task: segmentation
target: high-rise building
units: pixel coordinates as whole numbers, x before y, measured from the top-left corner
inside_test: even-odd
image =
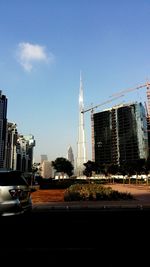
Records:
[[[54,174],[53,168],[51,162],[47,160],[43,160],[42,164],[41,165],[41,176],[44,178],[51,178],[55,175]]]
[[[27,143],[26,150],[26,152],[28,156],[28,171],[31,171],[32,170],[33,162],[34,146],[35,148],[36,143],[33,135],[29,134],[30,135],[24,135],[24,137]]]
[[[67,158],[71,163],[73,166],[74,168],[74,156],[73,151],[71,146],[69,146],[67,152]]]
[[[1,89],[0,92],[0,168],[5,168],[6,166],[6,149],[7,149],[6,145],[7,139],[6,141],[7,135],[7,104],[7,99],[5,95],[3,95]]]
[[[95,162],[102,164],[115,164],[120,165],[125,162],[128,161],[143,159],[148,159],[148,140],[147,123],[145,111],[144,106],[140,103],[135,102],[135,103],[117,106],[107,110],[93,114],[94,126],[94,142]]]
[[[10,168],[11,169],[16,170],[17,164],[17,144],[18,134],[17,127],[16,123],[14,123],[8,122],[7,125],[7,147],[6,152],[7,150],[6,157],[6,168]]]
[[[35,145],[34,135],[18,135],[17,144],[17,170],[20,170],[24,172],[30,172],[32,171],[33,159],[33,149]]]
[[[41,157],[41,165],[45,159],[47,161],[48,160],[48,156],[46,154],[42,154]]]
[[[83,86],[81,74],[80,72],[80,82],[79,99],[79,119],[78,134],[77,151],[76,168],[76,175],[79,176],[83,174],[84,166],[83,164],[87,162],[86,147],[85,132],[84,117],[84,113],[82,112],[84,108],[83,97]]]

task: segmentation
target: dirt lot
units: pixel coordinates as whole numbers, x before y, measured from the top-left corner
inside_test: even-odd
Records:
[[[56,202],[54,201],[61,202],[65,200],[63,198],[64,192],[66,190],[62,189],[41,189],[40,191],[40,189],[32,193],[32,199],[33,203],[50,202]]]
[[[113,187],[111,188],[122,192],[128,192],[132,194],[136,199],[141,201],[144,202],[150,203],[150,186],[144,185],[138,185],[120,184],[110,184],[109,186]],[[34,203],[53,202],[64,202],[64,197],[63,199],[65,189],[38,189],[38,190],[32,193],[32,199],[34,205]]]

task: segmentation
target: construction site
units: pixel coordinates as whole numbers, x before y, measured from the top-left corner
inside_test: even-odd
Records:
[[[126,161],[141,159],[147,159],[149,155],[150,147],[150,138],[149,134],[150,128],[150,83],[147,82],[134,88],[130,88],[119,92],[114,94],[107,100],[99,104],[86,109],[82,109],[81,113],[84,115],[85,113],[90,112],[91,124],[91,134],[92,156],[92,161],[108,164],[113,163],[111,164],[119,165]],[[116,105],[112,107],[96,113],[96,109],[114,101],[119,98],[125,96],[125,94],[141,89],[146,87],[146,100],[144,103],[138,102],[128,104],[124,104]]]

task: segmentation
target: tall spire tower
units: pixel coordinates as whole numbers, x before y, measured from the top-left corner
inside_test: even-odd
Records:
[[[84,119],[84,113],[82,113],[84,107],[83,100],[83,86],[81,72],[80,73],[80,82],[79,99],[79,123],[78,134],[77,151],[76,171],[77,176],[79,176],[83,174],[84,166],[83,164],[87,162],[86,153],[86,145],[85,136]]]

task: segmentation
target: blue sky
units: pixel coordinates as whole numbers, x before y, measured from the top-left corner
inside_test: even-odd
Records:
[[[49,160],[55,160],[58,156],[66,157],[68,145],[72,146],[75,158],[76,157],[79,109],[78,103],[79,93],[80,72],[81,70],[84,90],[84,108],[109,100],[110,95],[129,88],[135,88],[150,79],[150,0],[144,0],[43,0],[0,0],[0,88],[8,99],[8,108],[7,117],[9,122],[15,122],[19,133],[26,135],[33,134],[36,141],[36,146],[34,150],[34,160],[39,163],[41,154],[47,154]],[[105,108],[118,104],[133,101],[146,101],[146,87],[126,94],[125,96],[95,110],[97,112]],[[91,145],[90,112],[86,112],[85,117],[85,125],[88,159],[91,159]]]

